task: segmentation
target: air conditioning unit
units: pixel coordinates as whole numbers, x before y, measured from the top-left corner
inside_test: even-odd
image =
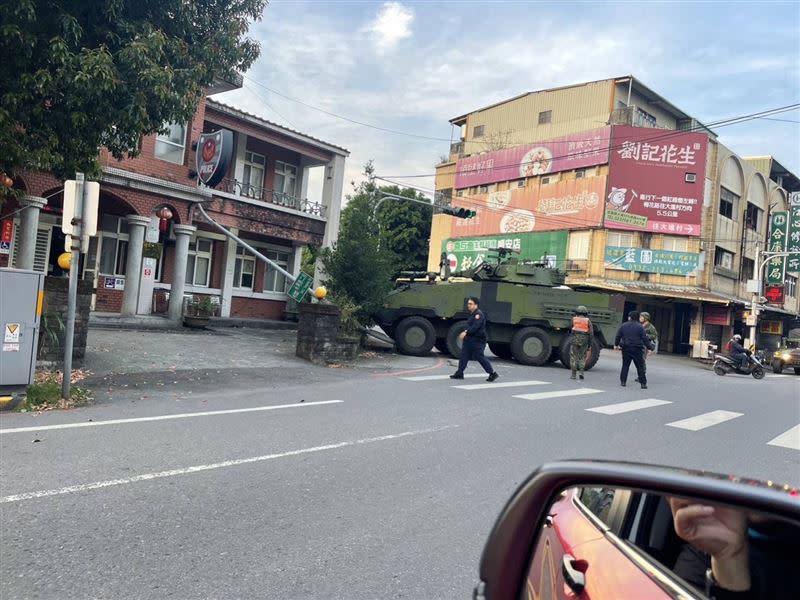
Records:
[[[685,176],[685,181],[688,183],[695,183],[696,181],[696,173],[686,173]]]

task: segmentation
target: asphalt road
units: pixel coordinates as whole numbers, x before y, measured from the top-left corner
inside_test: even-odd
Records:
[[[282,381],[279,368],[271,370],[272,379],[240,377],[220,391],[205,383],[192,394],[150,392],[148,403],[119,399],[68,412],[2,415],[0,424],[0,596],[5,600],[21,598],[284,598],[469,598],[476,579],[480,550],[498,512],[512,491],[538,464],[558,458],[609,458],[693,467],[800,484],[800,377],[768,375],[764,381],[733,375],[718,377],[683,360],[659,356],[649,360],[650,390],[618,386],[618,355],[607,351],[585,381],[569,381],[569,372],[555,366],[531,368],[497,360],[501,379],[491,387],[464,390],[454,386],[483,384],[483,377],[454,383],[445,377],[453,370],[442,357],[402,358],[391,371],[310,368],[307,385],[296,377]]]

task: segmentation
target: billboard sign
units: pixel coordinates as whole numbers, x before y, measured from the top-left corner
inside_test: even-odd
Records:
[[[787,211],[774,212],[771,218],[770,230],[767,245],[767,252],[785,252],[787,247],[788,228],[789,220]],[[783,285],[785,280],[786,268],[786,256],[779,256],[771,259],[767,262],[766,271],[766,285]]]
[[[789,217],[788,234],[786,248],[788,252],[797,252],[798,254],[787,256],[787,271],[796,272],[800,272],[800,192],[794,192],[789,195]]]
[[[561,266],[566,256],[567,238],[569,232],[563,231],[556,232],[527,233],[464,238],[443,239],[441,252],[447,255],[451,271],[457,271],[469,269],[486,261],[489,256],[497,256],[492,251],[502,248],[507,248],[515,251],[515,257],[524,260],[545,260],[553,267]]]
[[[605,226],[609,228],[694,236],[700,236],[708,139],[704,133],[689,133],[623,126],[612,126],[611,149],[609,159],[609,186],[606,199]]]
[[[563,171],[584,168],[607,163],[608,157],[610,127],[604,127],[554,139],[471,156],[457,161],[456,167],[455,188],[460,189],[497,182],[536,176]]]
[[[730,323],[730,310],[728,306],[710,305],[706,305],[704,308],[703,324],[710,325],[717,325],[728,326]]]
[[[528,233],[538,231],[551,231],[597,227],[602,223],[603,209],[602,199],[605,189],[606,177],[601,176],[575,180],[566,180],[551,184],[508,190],[464,198],[453,198],[453,205],[477,211],[477,215],[470,219],[451,219],[451,237],[469,237],[489,235]]]
[[[699,264],[699,253],[647,249],[637,248],[607,246],[605,252],[605,269],[615,269],[649,273],[653,273],[684,276],[695,275]]]

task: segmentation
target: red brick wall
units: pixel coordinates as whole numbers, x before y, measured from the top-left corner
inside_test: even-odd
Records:
[[[226,242],[216,240],[213,242],[210,281],[209,284],[211,288],[221,289],[225,264],[225,248]]]
[[[253,318],[282,320],[286,302],[282,301],[239,297],[233,296],[231,302],[231,317],[246,318]]]
[[[104,312],[119,313],[121,309],[124,290],[105,289],[105,276],[98,276],[98,286],[96,290],[96,295],[95,310],[99,312]]]

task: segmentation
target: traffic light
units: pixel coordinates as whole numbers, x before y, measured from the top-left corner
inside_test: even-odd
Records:
[[[463,208],[455,208],[445,207],[441,209],[443,213],[453,216],[457,218],[468,219],[475,217],[477,215],[476,211]]]

